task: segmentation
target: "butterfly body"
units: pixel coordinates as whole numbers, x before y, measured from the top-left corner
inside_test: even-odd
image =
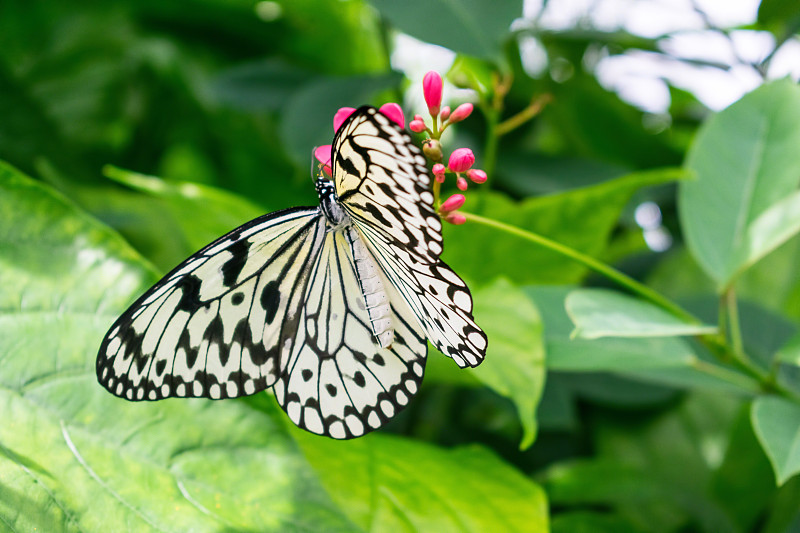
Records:
[[[433,210],[425,159],[406,133],[371,107],[356,111],[337,132],[333,147],[333,179],[317,179],[320,207],[292,208],[265,215],[232,231],[187,259],[135,302],[112,326],[101,345],[97,361],[98,380],[113,394],[132,401],[182,397],[230,398],[247,395],[272,387],[278,402],[297,426],[335,438],[354,438],[381,426],[403,409],[420,387],[427,353],[427,339],[461,366],[475,366],[484,358],[487,337],[473,321],[471,296],[463,281],[438,258],[441,251],[441,223]]]

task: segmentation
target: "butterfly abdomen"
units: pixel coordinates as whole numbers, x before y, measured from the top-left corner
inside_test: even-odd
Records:
[[[393,342],[394,330],[391,318],[389,300],[378,272],[378,268],[365,246],[354,227],[350,226],[344,231],[353,255],[355,266],[355,270],[369,316],[372,332],[381,348],[389,348]]]

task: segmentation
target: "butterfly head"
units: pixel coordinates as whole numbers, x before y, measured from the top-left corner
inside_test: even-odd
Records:
[[[315,185],[320,201],[320,208],[328,221],[330,229],[336,229],[341,228],[349,223],[349,217],[339,202],[334,185],[322,172],[316,179]]]

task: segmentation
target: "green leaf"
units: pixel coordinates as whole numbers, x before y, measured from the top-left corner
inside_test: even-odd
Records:
[[[731,274],[731,278],[737,277],[742,272],[800,232],[800,190],[795,192],[773,204],[751,222],[742,239],[736,244],[731,261],[733,265],[738,265],[735,271]]]
[[[781,485],[800,471],[800,406],[787,400],[772,396],[761,396],[754,401],[751,410],[751,419],[755,433],[771,464],[774,472],[777,485]]]
[[[222,72],[216,79],[213,85],[213,93],[219,101],[235,107],[249,111],[272,111],[279,110],[302,85],[311,81],[313,75],[307,70],[279,61],[271,59],[250,62],[238,65]]]
[[[171,215],[181,230],[191,253],[201,248],[244,223],[265,213],[265,209],[241,197],[221,189],[195,183],[166,181],[157,177],[145,175],[111,166],[105,166],[104,171],[105,176],[136,190],[161,199],[166,209]]]
[[[650,303],[618,292],[601,289],[578,289],[568,294],[565,304],[567,313],[576,326],[571,336],[587,339],[595,339],[603,337],[660,337],[701,335],[715,333],[717,329],[713,326],[686,322]]]
[[[701,128],[688,154],[685,166],[697,175],[697,179],[681,183],[679,190],[679,216],[689,249],[703,268],[715,281],[720,291],[728,286],[740,272],[787,237],[783,229],[771,223],[782,214],[780,210],[759,220],[768,209],[796,191],[800,178],[795,170],[800,164],[800,152],[796,148],[800,143],[800,89],[791,80],[782,80],[762,86],[712,118]]]
[[[797,32],[797,25],[800,24],[800,2],[797,0],[762,0],[759,5],[757,19],[758,24],[780,38],[784,35],[789,35]]]
[[[468,0],[456,3],[445,0],[408,0],[402,3],[389,0],[371,0],[372,4],[401,31],[426,42],[442,46],[459,53],[490,59],[495,59],[501,56],[503,43],[509,36],[512,21],[522,16],[522,1],[512,0],[498,3],[485,0]]]
[[[753,432],[748,405],[742,405],[728,437],[729,441],[722,461],[718,468],[714,471],[710,485],[710,492],[736,522],[741,531],[752,531],[756,522],[775,495],[775,486],[771,467]]]
[[[482,447],[474,446],[446,451],[429,445],[383,434],[371,434],[359,439],[346,442],[319,439],[293,427],[292,432],[336,504],[343,509],[351,520],[366,531],[521,531],[548,531],[548,516],[545,492],[537,485]]]
[[[308,83],[295,93],[286,105],[283,116],[281,127],[286,148],[295,163],[304,167],[312,164],[312,151],[315,146],[331,144],[334,134],[332,123],[335,112],[342,107],[358,107],[371,103],[371,99],[377,92],[397,86],[402,78],[398,73],[357,76],[345,78],[324,78]]]
[[[535,304],[522,289],[501,278],[473,292],[474,312],[477,324],[487,333],[488,343],[486,358],[477,368],[460,369],[448,358],[438,355],[434,348],[429,348],[429,355],[426,371],[426,383],[434,382],[466,387],[486,386],[499,395],[508,398],[515,406],[522,429],[521,449],[528,448],[535,440],[537,429],[536,411],[544,388],[546,374],[542,333],[542,322]]]
[[[800,366],[800,334],[797,334],[784,344],[775,355],[775,360],[782,363],[790,364],[796,366]]]
[[[658,338],[605,338],[593,340],[581,339],[572,339],[571,334],[573,326],[564,308],[564,302],[568,294],[573,290],[569,287],[531,287],[527,289],[529,295],[536,303],[542,314],[544,325],[548,369],[556,370],[577,371],[612,371],[628,373],[639,369],[677,367],[686,367],[695,363],[696,357],[686,342],[681,339],[672,337]]]
[[[661,184],[683,178],[686,172],[676,169],[659,169],[635,173],[597,185],[548,196],[527,199],[518,203],[501,194],[491,192],[469,193],[464,210],[486,217],[498,220],[544,236],[589,255],[597,257],[602,253],[611,232],[616,225],[621,211],[635,191],[646,186]],[[461,275],[471,279],[481,279],[503,275],[520,284],[558,284],[575,283],[585,276],[587,269],[573,260],[535,244],[492,228],[471,222],[463,226],[445,226],[444,235],[447,246],[443,258]],[[476,243],[480,243],[480,253],[475,252]]]
[[[636,526],[624,518],[614,514],[585,511],[574,511],[576,512],[561,513],[555,516],[552,520],[552,524],[551,529],[552,533],[643,533],[649,530]]]
[[[511,399],[518,411],[523,430],[523,437],[519,448],[526,449],[533,443],[536,435],[536,409],[545,383],[544,348],[542,334],[542,322],[535,304],[520,290],[507,281],[501,279],[476,291],[474,298],[475,305],[474,314],[476,321],[485,331],[489,340],[486,358],[482,364],[470,371],[482,382],[500,395]]]
[[[179,401],[137,404],[115,398],[96,384],[95,353],[105,332],[120,311],[146,286],[154,282],[157,276],[117,235],[76,209],[57,194],[4,165],[0,169],[0,274],[4,281],[0,287],[0,409],[4,414],[0,430],[0,471],[3,475],[0,521],[15,530],[82,531],[175,530],[221,530],[352,529],[352,524],[335,508],[286,432],[268,416],[242,402]]]

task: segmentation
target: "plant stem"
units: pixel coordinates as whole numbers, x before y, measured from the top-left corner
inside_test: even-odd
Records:
[[[696,370],[703,373],[720,379],[755,394],[762,392],[762,386],[758,381],[752,378],[735,371],[729,370],[728,368],[709,363],[699,359],[692,363],[692,367]]]
[[[476,214],[460,211],[467,219],[508,233],[540,245],[562,255],[566,256],[580,263],[594,271],[614,281],[643,298],[648,300],[674,315],[690,323],[699,323],[699,320],[689,313],[657,292],[617,270],[583,253],[542,236],[502,222],[482,217]]]
[[[746,360],[744,353],[738,313],[738,307],[734,289],[730,286],[723,295],[725,302],[729,327],[729,333],[731,341],[732,349],[734,356],[738,359]]]
[[[496,133],[498,137],[506,134],[530,120],[540,113],[544,106],[552,100],[551,94],[544,94],[535,97],[527,107],[515,115],[507,119],[498,125],[496,129]]]

